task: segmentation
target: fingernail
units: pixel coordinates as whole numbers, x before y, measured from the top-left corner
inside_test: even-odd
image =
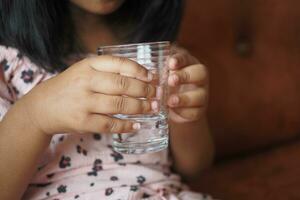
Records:
[[[154,111],[158,111],[158,102],[156,101],[152,101],[151,104],[151,109]]]
[[[148,81],[152,81],[153,77],[153,74],[150,72],[148,72],[148,78],[147,76]]]
[[[132,126],[134,130],[139,130],[141,127],[140,123],[134,123]]]
[[[176,58],[172,58],[171,57],[170,62],[169,64],[171,68],[175,68],[177,64],[177,62],[178,62]]]
[[[177,96],[173,96],[172,99],[172,104],[174,105],[178,105],[179,103],[179,97]]]

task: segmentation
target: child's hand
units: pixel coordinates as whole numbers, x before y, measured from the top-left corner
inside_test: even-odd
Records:
[[[157,103],[149,100],[149,98],[154,97],[156,93],[155,88],[149,83],[152,79],[152,75],[143,67],[134,62],[127,59],[109,56],[98,56],[85,59],[71,66],[65,71],[51,79],[44,82],[36,87],[23,98],[20,100],[24,102],[33,123],[44,132],[51,134],[62,132],[93,133],[97,132],[112,133],[119,133],[132,131],[133,129],[138,128],[138,124],[129,121],[121,120],[112,117],[113,114],[136,114],[149,113],[156,109]],[[136,99],[141,97],[147,98],[148,100]]]
[[[170,119],[175,122],[180,123],[186,122],[195,121],[201,118],[205,111],[207,103],[208,94],[208,73],[206,67],[200,63],[196,58],[192,56],[185,50],[181,48],[173,47],[175,52],[168,61],[168,65],[170,70],[170,75],[168,81],[169,86],[171,86],[171,95],[170,95],[167,103],[170,108],[169,115]]]

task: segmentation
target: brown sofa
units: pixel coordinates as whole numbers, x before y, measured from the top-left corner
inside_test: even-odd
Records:
[[[252,200],[268,199],[277,200],[300,199],[300,158],[300,99],[300,1],[290,0],[197,0],[186,0],[186,10],[179,39],[179,43],[200,59],[210,70],[210,102],[208,114],[210,125],[216,142],[217,154],[216,166],[204,173],[199,182],[193,186],[198,190],[206,192],[223,199]]]

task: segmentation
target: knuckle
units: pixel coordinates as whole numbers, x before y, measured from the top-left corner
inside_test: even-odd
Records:
[[[137,114],[141,113],[143,109],[141,104],[141,100],[134,99],[130,99],[130,102],[128,106],[127,105],[127,109],[128,113],[133,114]]]
[[[113,62],[115,62],[121,66],[125,64],[123,63],[126,63],[127,59],[125,57],[121,57],[113,56],[111,58]]]
[[[116,76],[115,80],[115,84],[117,88],[123,91],[127,91],[129,87],[129,81],[127,77],[123,76]]]
[[[138,112],[142,112],[145,113],[150,111],[151,109],[151,107],[150,102],[146,101],[141,101],[140,104],[139,109],[140,107],[140,111]]]
[[[87,77],[85,74],[79,74],[81,75],[74,73],[76,74],[73,74],[69,82],[69,84],[77,87],[87,86],[87,85],[89,81],[88,75]]]
[[[141,113],[145,112],[145,106],[143,102],[144,101],[136,101],[135,104],[135,113]]]
[[[151,97],[151,86],[148,84],[143,84],[142,89],[142,90],[144,97]]]
[[[188,82],[190,79],[191,78],[189,73],[188,73],[184,71],[183,72],[181,75],[183,76],[181,76],[182,78],[183,83],[184,82]]]
[[[125,98],[123,97],[122,97],[116,96],[118,97],[113,97],[113,100],[112,100],[114,107],[115,105],[116,111],[116,112],[121,113],[125,111],[126,109],[126,105],[127,103]]]
[[[138,75],[144,75],[146,72],[146,70],[141,66],[137,63],[133,62],[132,65],[131,64],[129,68],[132,73]]]
[[[150,110],[147,101],[139,100],[133,100],[132,103],[132,113],[135,114],[139,114],[148,112]]]
[[[80,66],[84,67],[85,69],[87,65],[88,66],[91,68],[95,68],[93,67],[93,63],[94,63],[96,58],[94,57],[86,57],[88,58],[84,58],[84,59],[80,61]]]
[[[118,128],[118,124],[116,120],[112,118],[108,118],[103,124],[103,128],[105,132],[107,132],[112,133],[117,132]]]

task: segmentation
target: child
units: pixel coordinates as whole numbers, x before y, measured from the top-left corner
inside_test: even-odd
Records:
[[[118,44],[122,43],[167,40],[175,41],[182,11],[182,0],[176,0],[27,0],[1,0],[0,5],[0,61],[1,65],[0,88],[0,161],[0,199],[6,200],[25,199],[35,200],[40,199],[54,200],[85,199],[93,200],[100,199],[129,199],[174,200],[211,199],[210,197],[189,191],[174,172],[175,170],[189,181],[212,162],[213,146],[205,116],[208,84],[206,68],[186,51],[177,47],[167,64],[170,69],[169,85],[173,91],[168,100],[170,124],[170,149],[161,152],[138,155],[122,155],[112,150],[110,133],[118,133],[130,131],[139,128],[134,122],[109,117],[116,113],[129,114],[147,113],[155,109],[149,100],[141,100],[136,97],[152,97],[156,90],[150,83],[152,77],[143,67],[130,60],[109,56],[92,56],[99,45]],[[174,162],[171,166],[170,154]]]

